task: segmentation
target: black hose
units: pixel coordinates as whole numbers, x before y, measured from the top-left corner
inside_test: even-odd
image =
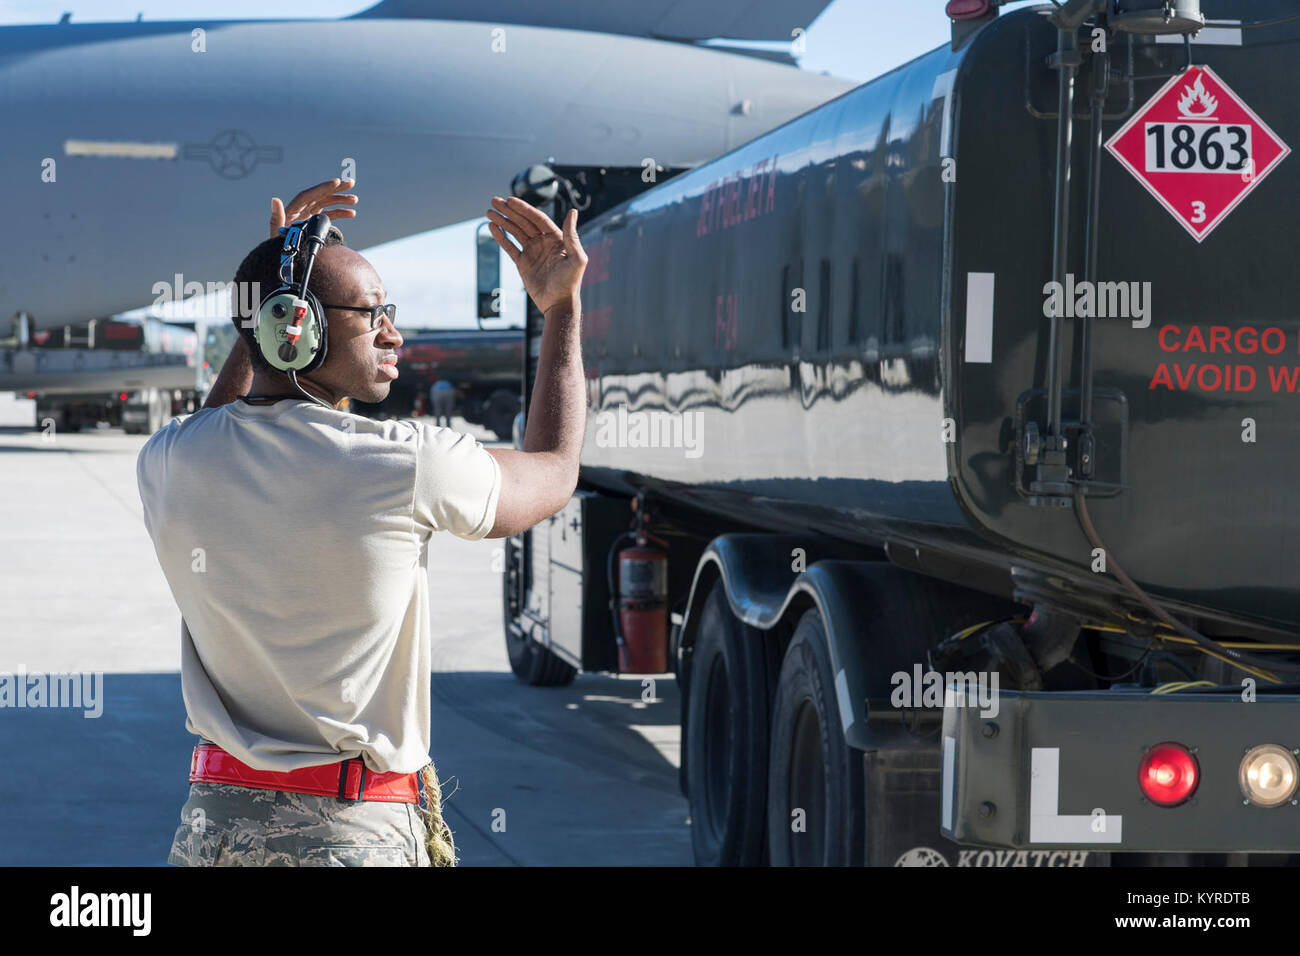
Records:
[[[613,631],[617,645],[621,650],[625,647],[618,612],[616,591],[614,581],[614,561],[621,543],[626,539],[636,539],[636,533],[632,531],[626,531],[617,537],[610,546],[607,556],[607,586]]]

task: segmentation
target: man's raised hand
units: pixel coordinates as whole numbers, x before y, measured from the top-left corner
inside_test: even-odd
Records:
[[[275,237],[279,228],[289,223],[308,218],[317,213],[324,212],[333,220],[343,218],[355,218],[356,211],[350,208],[326,209],[333,204],[349,206],[357,204],[357,195],[335,190],[348,190],[354,183],[353,179],[340,179],[336,178],[319,183],[298,193],[286,207],[278,197],[271,199],[270,236]]]
[[[487,210],[490,232],[516,265],[528,295],[544,314],[553,306],[577,298],[588,259],[576,232],[577,210],[570,210],[564,220],[563,231],[544,213],[516,197],[503,198],[494,196],[491,201],[494,208]],[[507,238],[506,232],[520,243],[518,248]]]

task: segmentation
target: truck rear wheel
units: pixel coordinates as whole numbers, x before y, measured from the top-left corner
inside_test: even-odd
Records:
[[[685,748],[694,857],[697,865],[750,866],[762,863],[764,844],[767,761],[767,683],[765,675],[763,638],[732,615],[721,580],[712,587],[703,607],[692,657],[688,692]]]
[[[572,682],[577,674],[576,669],[530,636],[526,631],[520,630],[517,636],[507,627],[507,650],[512,670],[518,680],[530,686],[564,686]]]
[[[781,667],[772,716],[767,803],[769,855],[773,866],[818,866],[863,865],[865,849],[865,803],[863,793],[863,754],[847,746],[839,714],[828,644],[820,612],[812,608],[801,617]]]

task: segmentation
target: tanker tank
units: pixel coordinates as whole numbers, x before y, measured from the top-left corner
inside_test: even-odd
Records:
[[[1006,12],[957,49],[946,45],[604,213],[580,227],[591,261],[582,291],[589,406],[582,480],[614,494],[647,491],[756,528],[819,533],[883,550],[894,563],[1004,596],[1123,619],[1138,603],[1097,561],[1111,558],[1166,610],[1191,616],[1206,633],[1300,631],[1300,588],[1290,574],[1300,514],[1293,504],[1300,354],[1288,237],[1300,190],[1286,144],[1300,142],[1300,114],[1279,73],[1300,54],[1300,22],[1230,41],[1184,45],[1181,38],[1116,33],[1108,77],[1082,72],[1074,81],[1069,162],[1058,172],[1059,71],[1042,67],[1059,49],[1046,7]],[[1145,125],[1150,162],[1208,164],[1187,188],[1244,186],[1220,219],[1208,224],[1203,198],[1165,196],[1127,169],[1115,141],[1135,123],[1139,147]],[[1263,20],[1291,12],[1279,1],[1204,2],[1206,17]],[[1139,113],[1167,85],[1187,115],[1162,125]],[[1198,157],[1179,144],[1179,124],[1204,134]],[[628,413],[650,413],[647,435],[628,432]],[[1095,532],[1089,536],[1076,513],[1081,500]],[[1094,89],[1103,122],[1089,128]],[[1073,180],[1058,198],[1061,171]]]

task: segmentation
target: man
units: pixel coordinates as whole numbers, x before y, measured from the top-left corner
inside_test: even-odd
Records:
[[[430,388],[431,413],[434,419],[435,425],[441,425],[445,421],[446,425],[450,427],[455,401],[455,392],[453,383],[446,379],[438,379]]]
[[[182,683],[189,731],[202,737],[191,762],[191,786],[168,860],[179,865],[454,865],[450,833],[439,818],[439,791],[430,760],[430,617],[427,551],[433,531],[446,531],[469,540],[515,535],[562,508],[575,489],[585,414],[578,291],[587,260],[576,234],[576,211],[560,227],[518,199],[492,197],[491,232],[515,263],[528,293],[545,315],[536,388],[523,450],[486,448],[472,437],[414,420],[376,422],[338,410],[344,398],[381,402],[397,375],[393,351],[401,342],[380,276],[334,229],[315,261],[309,284],[328,317],[328,351],[322,367],[297,379],[305,394],[265,362],[255,344],[245,295],[232,295],[238,339],[201,411],[174,420],[148,440],[138,457],[137,474],[146,527],[181,613]],[[355,196],[335,192],[352,181],[334,179],[303,191],[285,208],[272,202],[271,238],[254,248],[239,267],[235,282],[260,283],[261,296],[278,286],[279,225],[324,211],[333,219],[350,217]]]

